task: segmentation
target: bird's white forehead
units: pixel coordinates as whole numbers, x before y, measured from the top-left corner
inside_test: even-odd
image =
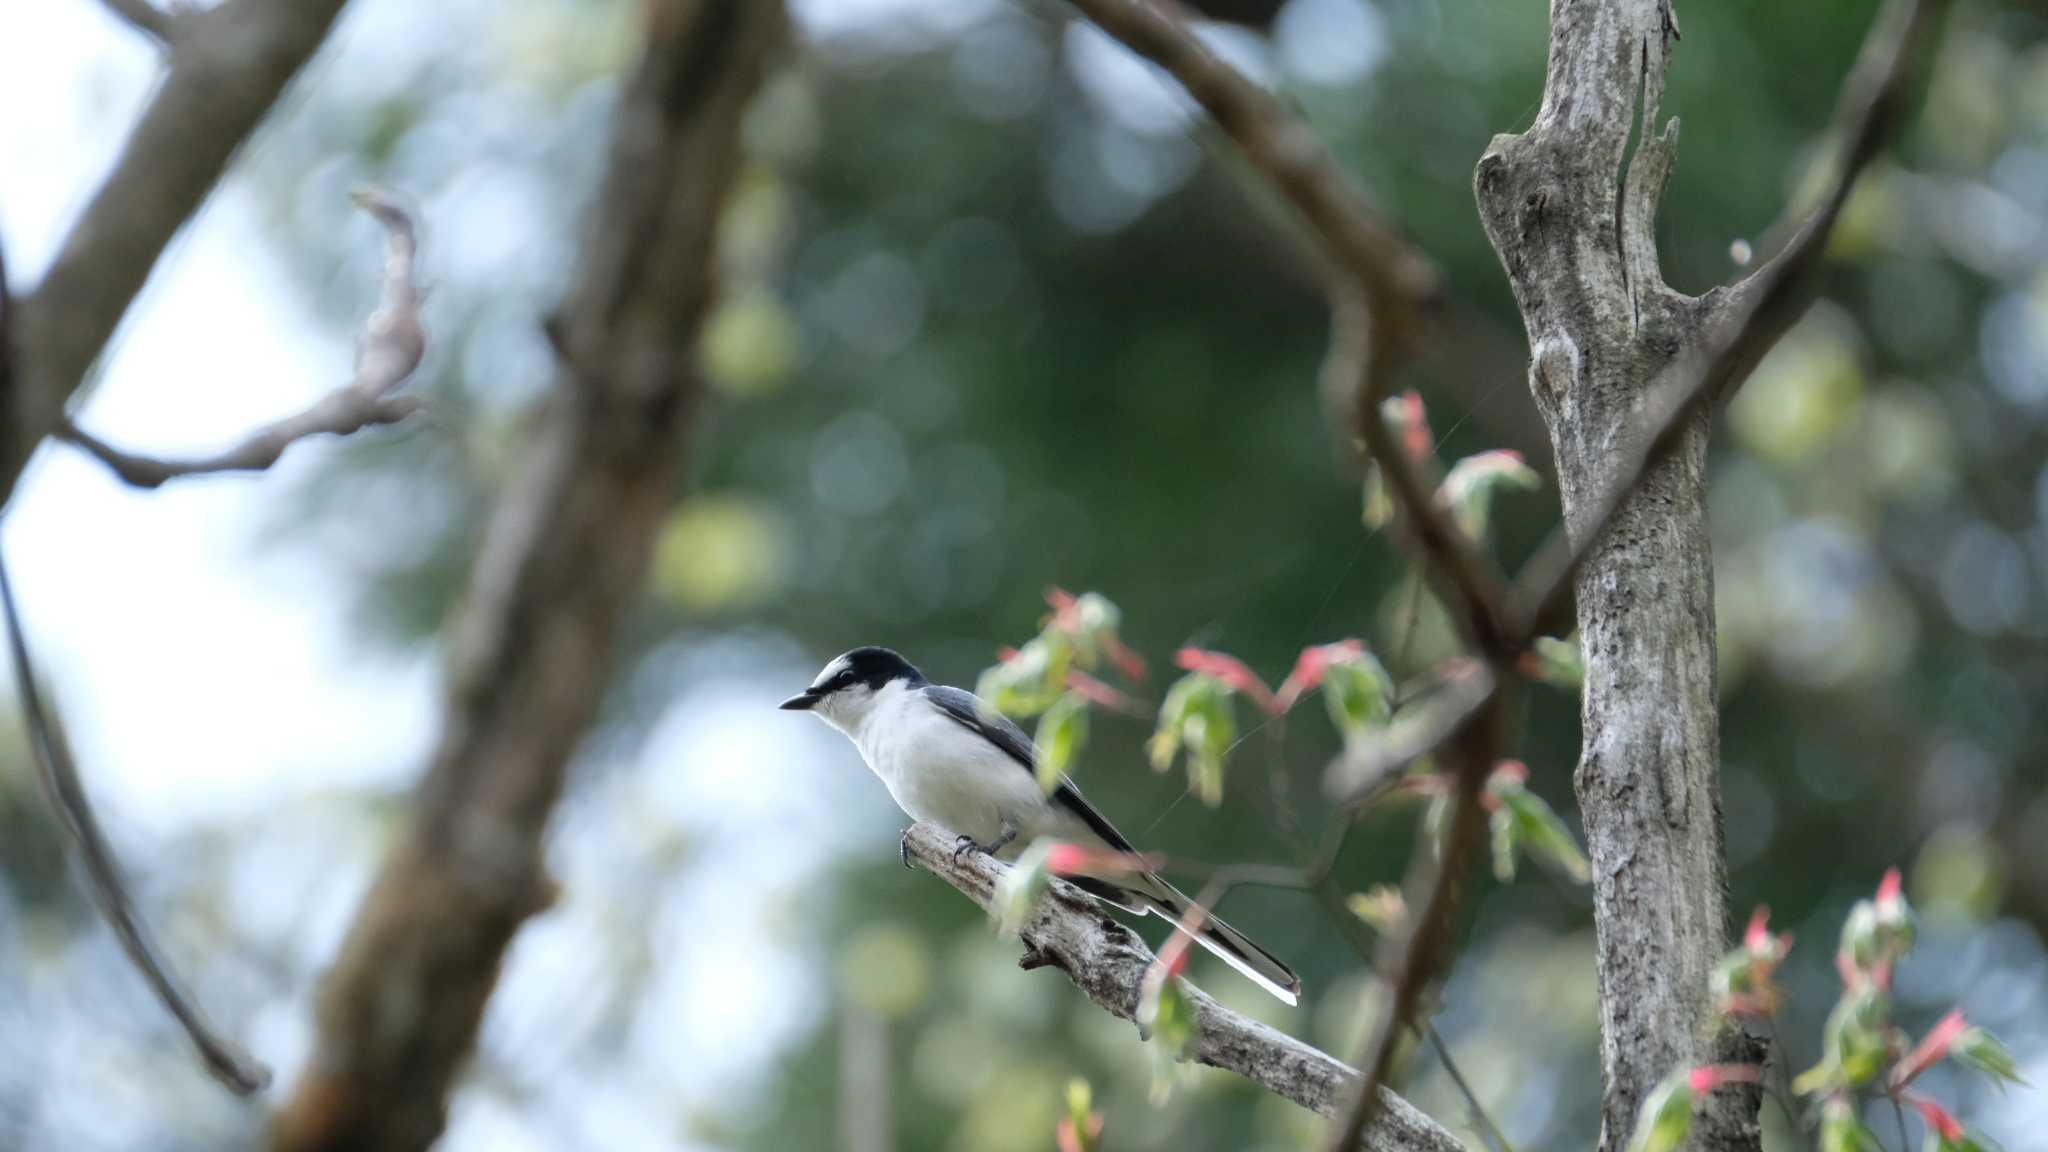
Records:
[[[826,665],[812,682],[814,687],[824,684],[840,673],[847,670],[850,666],[850,660],[843,655],[836,658]]]

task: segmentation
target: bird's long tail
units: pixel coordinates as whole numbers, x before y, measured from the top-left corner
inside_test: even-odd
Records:
[[[1220,919],[1209,914],[1196,934],[1197,943],[1289,1006],[1296,1005],[1301,988],[1299,977],[1283,962]],[[1181,920],[1193,903],[1187,896],[1156,876],[1149,876],[1151,890],[1142,894],[1149,911],[1176,924]]]

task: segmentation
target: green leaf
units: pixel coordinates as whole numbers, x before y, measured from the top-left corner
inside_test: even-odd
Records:
[[[1154,1055],[1154,1078],[1152,1097],[1155,1104],[1162,1104],[1169,1096],[1180,1066],[1192,1053],[1197,1035],[1197,1012],[1179,977],[1162,974],[1155,970],[1142,986],[1136,1021],[1151,1042]]]
[[[1386,724],[1390,719],[1394,687],[1391,676],[1371,653],[1362,651],[1354,657],[1332,662],[1324,668],[1321,689],[1333,723],[1348,736],[1357,731]]]
[[[1534,490],[1541,486],[1541,477],[1523,461],[1520,454],[1506,449],[1480,453],[1460,460],[1445,477],[1438,494],[1438,502],[1451,510],[1459,527],[1476,542],[1485,540],[1493,494],[1500,490]]]
[[[1039,753],[1036,771],[1039,787],[1049,796],[1076,761],[1087,740],[1088,712],[1085,700],[1068,692],[1054,702],[1042,715],[1036,728],[1034,741]]]
[[[1038,902],[1049,888],[1053,877],[1047,863],[1047,855],[1055,845],[1051,839],[1039,839],[1028,847],[1001,877],[995,893],[995,901],[999,931],[1008,936],[1017,935],[1028,921]]]
[[[1529,653],[1530,675],[1541,682],[1576,691],[1582,689],[1585,669],[1583,654],[1578,636],[1575,631],[1571,636],[1561,639],[1545,636],[1536,638]]]
[[[1018,718],[1039,715],[1066,694],[1066,679],[1073,655],[1072,643],[1058,633],[1033,638],[1008,659],[984,671],[977,680],[975,695],[999,713]]]
[[[1496,809],[1491,815],[1490,822],[1493,868],[1496,878],[1504,883],[1514,880],[1516,868],[1515,863],[1517,822],[1513,813],[1504,806]]]
[[[1405,901],[1399,890],[1390,885],[1380,884],[1364,893],[1354,893],[1347,898],[1347,906],[1352,913],[1382,935],[1391,934],[1402,925],[1406,917]]]
[[[1874,1135],[1858,1119],[1853,1105],[1844,1095],[1829,1096],[1823,1108],[1820,1137],[1821,1152],[1882,1152],[1881,1145]]]
[[[1832,1010],[1824,1027],[1822,1063],[1801,1074],[1793,1083],[1794,1092],[1803,1095],[1863,1086],[1874,1080],[1885,1063],[1888,1053],[1886,1024],[1889,1013],[1889,998],[1873,984],[1864,983],[1845,991]]]
[[[1191,673],[1172,685],[1160,709],[1157,727],[1148,742],[1148,756],[1155,770],[1162,771],[1170,767],[1177,753],[1185,749],[1190,787],[1204,804],[1214,808],[1222,802],[1224,761],[1237,736],[1231,692],[1227,685],[1204,673]]]
[[[1587,860],[1567,825],[1542,798],[1529,791],[1518,781],[1510,781],[1497,779],[1489,785],[1489,791],[1501,802],[1501,812],[1510,813],[1515,829],[1514,837],[1524,852],[1578,883],[1589,883],[1590,871]]]
[[[1971,1027],[1962,1033],[1953,1044],[1950,1054],[1988,1077],[2002,1090],[2006,1083],[2026,1085],[2024,1078],[2019,1074],[2016,1062],[2010,1051],[1994,1035],[1979,1027]]]
[[[1676,1152],[1688,1136],[1693,1120],[1693,1099],[1688,1070],[1681,1069],[1658,1084],[1643,1102],[1634,1132],[1627,1152]]]

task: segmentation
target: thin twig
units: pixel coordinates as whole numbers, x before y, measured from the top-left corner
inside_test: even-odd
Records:
[[[1380,216],[1333,161],[1308,126],[1212,51],[1188,28],[1186,13],[1171,0],[1075,0],[1075,6],[1107,33],[1170,74],[1238,146],[1247,161],[1296,212],[1315,235],[1339,275],[1330,285],[1332,316],[1331,374],[1356,381],[1355,433],[1383,471],[1402,519],[1427,557],[1429,570],[1458,593],[1448,601],[1469,639],[1490,652],[1500,630],[1501,583],[1486,559],[1435,506],[1379,415],[1379,403],[1393,368],[1402,360],[1415,337],[1420,313],[1438,298],[1442,278],[1428,259]]]
[[[1898,1092],[1888,1092],[1887,1096],[1890,1101],[1894,1114],[1901,1143],[1902,1152],[1911,1152],[1910,1138],[1900,1098]]]
[[[66,419],[57,434],[89,452],[128,484],[147,490],[179,477],[269,469],[296,441],[322,435],[346,436],[365,428],[398,423],[423,406],[417,398],[390,394],[410,377],[422,359],[426,339],[419,315],[421,296],[417,280],[417,229],[410,213],[389,193],[367,188],[355,191],[353,198],[385,226],[386,246],[382,299],[367,319],[357,347],[354,378],[303,411],[260,428],[231,449],[216,454],[190,458],[145,457],[116,448]]]
[[[7,619],[10,655],[18,698],[37,761],[39,782],[61,821],[73,855],[83,868],[90,893],[127,955],[196,1046],[210,1072],[236,1093],[246,1095],[260,1090],[270,1079],[270,1071],[213,1030],[201,1011],[171,973],[144,920],[136,908],[110,846],[102,832],[58,722],[44,706],[19,611],[4,564],[0,562],[0,607]],[[18,413],[20,403],[13,324],[15,307],[7,279],[4,249],[0,249],[0,412]]]
[[[1445,1071],[1463,1096],[1476,1126],[1499,1152],[1514,1152],[1512,1145],[1501,1128],[1486,1109],[1454,1060],[1447,1044],[1432,1022],[1422,1023],[1423,1034],[1436,1053]]]
[[[1500,749],[1511,681],[1509,672],[1493,676],[1503,687],[1488,691],[1479,715],[1450,738],[1455,762],[1450,812],[1440,844],[1419,841],[1408,887],[1410,915],[1399,940],[1390,937],[1381,943],[1381,973],[1391,989],[1385,1009],[1377,1017],[1359,1060],[1365,1081],[1344,1110],[1343,1120],[1326,1146],[1333,1152],[1347,1152],[1357,1146],[1361,1133],[1372,1123],[1402,1030],[1413,1024],[1423,990],[1429,986],[1449,949],[1450,922],[1466,860],[1480,849],[1487,821],[1478,799]]]
[[[17,606],[4,564],[0,564],[0,603],[8,620],[10,653],[18,698],[37,759],[39,778],[64,827],[74,855],[83,870],[90,893],[130,959],[197,1048],[210,1072],[236,1094],[251,1095],[269,1084],[270,1070],[212,1029],[203,1012],[175,978],[134,902],[87,796],[67,745],[42,701]]]
[[[172,479],[219,473],[264,471],[273,465],[294,442],[320,435],[346,436],[370,426],[397,424],[423,406],[413,396],[367,397],[346,386],[327,395],[310,408],[257,430],[236,446],[218,454],[192,458],[149,457],[128,453],[67,422],[57,434],[95,457],[124,482],[138,488],[153,489]]]
[[[1556,531],[1517,579],[1512,614],[1520,641],[1562,627],[1559,618],[1570,606],[1574,578],[1621,504],[1632,495],[1645,472],[1675,446],[1687,424],[1709,406],[1731,394],[1774,342],[1801,316],[1813,297],[1815,274],[1829,234],[1862,171],[1902,121],[1913,63],[1939,0],[1889,0],[1875,22],[1843,91],[1836,118],[1836,169],[1823,202],[1784,251],[1728,293],[1702,352],[1678,360],[1653,381],[1637,433],[1622,442],[1635,445],[1592,513],[1582,518],[1582,531]]]

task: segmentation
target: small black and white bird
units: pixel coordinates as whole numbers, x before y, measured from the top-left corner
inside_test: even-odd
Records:
[[[978,849],[1012,862],[1031,842],[1042,837],[1120,853],[1137,851],[1064,777],[1048,796],[1035,776],[1036,749],[1022,730],[967,691],[933,684],[899,654],[881,647],[863,647],[847,652],[828,663],[806,690],[780,703],[782,709],[811,711],[849,737],[906,815],[958,834],[960,851]],[[1301,982],[1287,965],[1212,915],[1197,935],[1201,945],[1290,1006],[1296,1004]],[[1133,913],[1151,912],[1176,923],[1193,902],[1154,873],[1110,877],[1069,877],[1070,882],[1111,905]]]

